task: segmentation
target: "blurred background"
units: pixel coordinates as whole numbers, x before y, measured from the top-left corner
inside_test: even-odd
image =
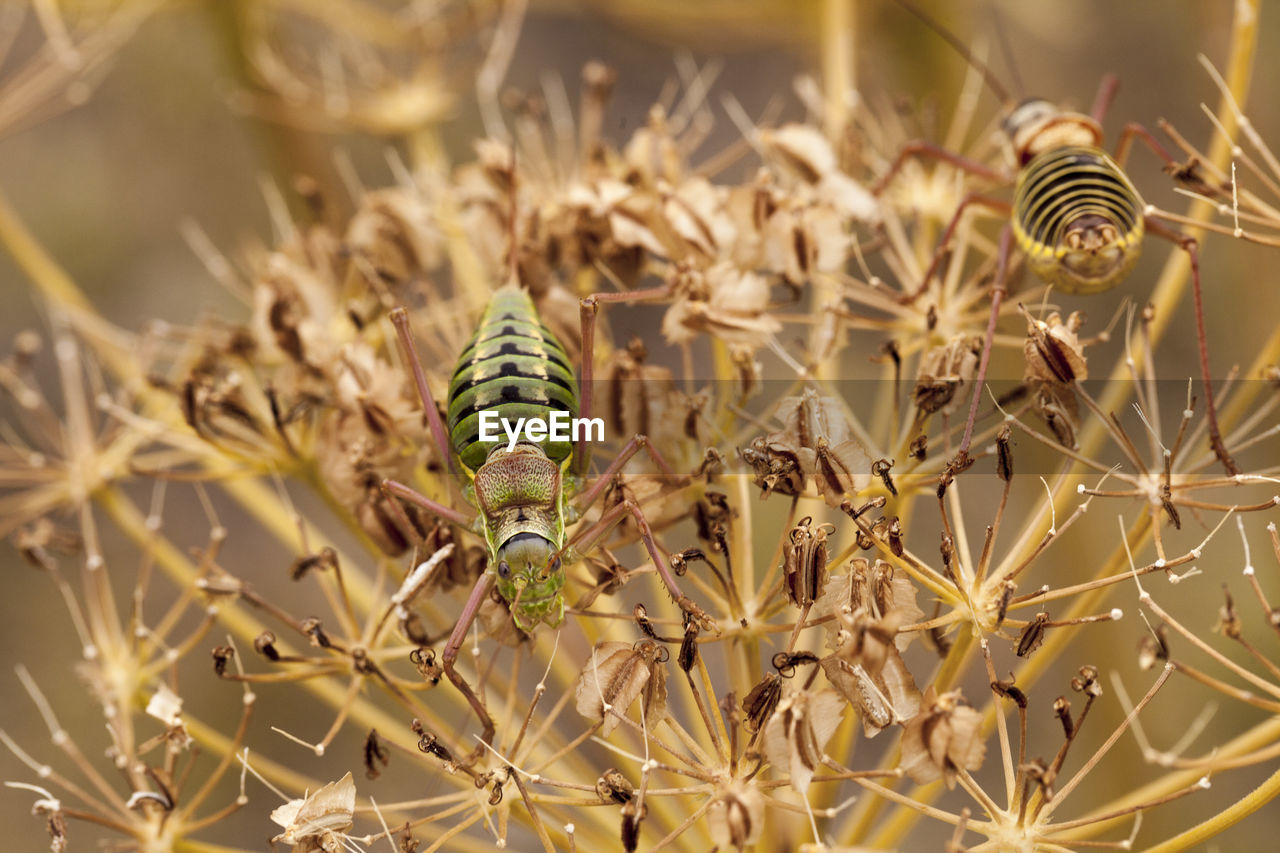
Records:
[[[275,243],[264,187],[284,191],[296,174],[331,169],[338,151],[368,188],[390,183],[385,138],[299,126],[264,109],[235,31],[254,3],[185,0],[158,5],[99,71],[96,87],[69,92],[81,104],[34,122],[24,121],[0,134],[0,188],[14,210],[109,320],[134,331],[149,318],[189,321],[204,311],[239,320],[245,309],[214,282],[183,239],[180,223],[194,222],[227,254]],[[720,106],[722,96],[733,96],[751,117],[773,116],[775,123],[806,116],[792,86],[798,75],[820,76],[820,46],[828,23],[821,4],[740,0],[625,0],[610,2],[532,0],[504,84],[529,91],[558,76],[573,95],[584,63],[597,58],[617,69],[618,81],[602,133],[625,141],[673,78],[681,57],[724,65],[710,96],[717,120],[708,151],[728,145],[740,135]],[[1185,0],[1145,3],[1046,0],[919,2],[967,44],[980,45],[1005,85],[1087,111],[1103,73],[1116,73],[1122,86],[1105,124],[1109,145],[1126,122],[1168,118],[1189,140],[1204,145],[1211,131],[1200,102],[1217,105],[1217,92],[1195,58],[1201,52],[1221,67],[1225,60],[1233,4]],[[858,92],[865,103],[917,115],[923,132],[943,135],[966,70],[964,62],[916,18],[889,0],[850,0],[848,16]],[[84,696],[67,664],[79,653],[57,593],[6,545],[0,546],[0,571],[8,590],[0,599],[0,638],[7,666],[0,668],[1,724],[13,737],[51,752],[46,734],[13,676],[13,663],[26,663],[69,725]],[[1211,236],[1202,249],[1210,336],[1217,373],[1246,360],[1279,317],[1274,253]],[[483,131],[473,83],[488,44],[494,9],[480,1],[448,4],[454,14],[477,21],[449,44],[437,83],[450,102],[438,113],[441,138],[451,160],[465,161]],[[1270,85],[1280,74],[1280,14],[1267,7],[1247,111],[1264,137],[1280,143],[1280,114]],[[0,252],[0,343],[45,324],[39,301],[9,257]],[[0,63],[0,87],[9,82],[46,40],[34,9],[6,0],[14,41]],[[1141,300],[1171,249],[1159,240],[1148,240],[1142,264],[1126,285],[1089,303],[1090,314],[1105,323],[1125,297]],[[28,814],[28,795],[0,795],[0,824],[9,828],[8,850],[42,849],[44,828]],[[1172,809],[1175,827],[1228,802],[1260,773],[1249,771],[1214,780],[1216,789]],[[1135,149],[1128,172],[1149,203],[1184,209],[1148,152]],[[1222,849],[1244,849],[1280,830],[1280,809],[1270,807],[1216,842]],[[1164,705],[1174,734],[1196,713],[1199,694],[1188,690],[1185,705]],[[29,781],[27,770],[0,752],[0,777]],[[239,840],[251,847],[270,832],[255,815]],[[300,25],[289,33],[291,49],[305,56],[312,33]],[[1166,341],[1191,364],[1196,340],[1189,334]],[[1222,731],[1244,727],[1229,708],[1210,725]],[[978,117],[992,120],[1001,106],[987,93]],[[65,12],[75,15],[101,2],[77,0]],[[243,559],[261,559],[251,543],[239,542]],[[1046,744],[1056,735],[1041,721]]]

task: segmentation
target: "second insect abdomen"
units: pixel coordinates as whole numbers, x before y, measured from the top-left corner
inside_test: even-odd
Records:
[[[1019,174],[1013,201],[1013,231],[1033,271],[1043,280],[1070,292],[1100,292],[1116,285],[1126,277],[1138,258],[1143,232],[1143,202],[1127,176],[1102,150],[1074,146],[1047,150],[1033,159]]]
[[[495,446],[505,446],[507,439],[502,433],[500,444],[480,442],[480,413],[490,411],[513,426],[521,419],[537,418],[549,422],[553,412],[564,412],[575,419],[578,412],[578,387],[565,350],[552,333],[542,324],[528,295],[522,291],[503,290],[494,295],[474,336],[459,358],[449,388],[448,423],[452,448],[465,468],[475,472]],[[560,463],[572,453],[572,441],[539,441],[549,458]]]

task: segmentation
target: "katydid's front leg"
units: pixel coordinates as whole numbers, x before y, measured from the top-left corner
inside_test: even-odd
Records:
[[[493,588],[494,575],[486,570],[477,581],[451,634],[442,654],[442,666],[447,677],[467,699],[471,707],[483,725],[484,731],[481,737],[481,742],[461,764],[468,768],[474,765],[492,743],[496,730],[495,724],[481,700],[464,678],[456,670],[455,665],[459,652],[484,600]]]
[[[697,623],[703,631],[719,633],[716,621],[681,590],[669,562],[663,559],[646,518],[638,505],[630,499],[625,499],[620,503],[604,513],[598,521],[575,536],[571,544],[581,553],[586,552],[615,524],[625,515],[629,513],[636,523],[651,560],[674,602]]]

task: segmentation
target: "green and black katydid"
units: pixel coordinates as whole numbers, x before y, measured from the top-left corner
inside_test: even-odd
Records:
[[[705,629],[714,630],[715,622],[679,589],[670,565],[663,559],[640,507],[628,499],[607,510],[596,523],[570,536],[566,528],[603,493],[605,487],[635,453],[644,447],[667,477],[676,475],[643,436],[634,436],[592,485],[578,493],[588,452],[584,435],[575,443],[551,440],[523,440],[509,448],[505,442],[480,442],[480,417],[487,412],[513,423],[524,417],[546,420],[559,411],[573,418],[589,416],[595,317],[599,302],[626,298],[629,294],[603,294],[582,299],[583,391],[581,395],[564,347],[540,320],[529,295],[520,288],[514,277],[494,294],[473,337],[459,358],[450,383],[446,427],[434,403],[414,346],[406,311],[399,307],[390,314],[441,455],[460,471],[464,496],[478,510],[474,517],[434,501],[395,481],[383,481],[384,491],[484,536],[489,565],[474,587],[442,654],[444,672],[466,697],[484,726],[483,742],[490,743],[496,729],[481,700],[454,667],[459,649],[485,597],[494,586],[509,606],[515,625],[529,633],[541,622],[558,627],[564,615],[564,565],[589,548],[625,515],[633,517],[651,559],[676,604]],[[576,496],[580,511],[569,501]]]

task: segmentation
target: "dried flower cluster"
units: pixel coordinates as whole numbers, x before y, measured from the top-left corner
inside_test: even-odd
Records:
[[[911,160],[882,180],[910,140],[899,115],[852,103],[838,77],[796,86],[813,120],[758,126],[730,106],[739,142],[708,152],[721,112],[707,99],[711,76],[697,67],[621,139],[606,133],[617,74],[601,62],[584,68],[574,111],[562,89],[501,93],[498,81],[518,41],[524,2],[399,13],[350,0],[322,6],[264,3],[236,25],[255,88],[236,102],[291,125],[377,135],[401,143],[391,186],[345,194],[319,176],[295,180],[289,196],[305,214],[278,220],[275,246],[230,257],[188,232],[211,275],[242,302],[239,316],[118,330],[96,315],[16,217],[0,215],[0,238],[46,300],[51,334],[21,333],[0,366],[5,405],[0,456],[0,532],[67,604],[84,707],[56,708],[39,685],[67,676],[33,644],[11,651],[30,702],[8,701],[2,718],[10,796],[33,795],[36,821],[16,832],[64,851],[100,837],[131,851],[259,849],[264,838],[292,851],[510,849],[1061,849],[1158,843],[1177,850],[1232,827],[1280,792],[1280,770],[1259,785],[1232,771],[1280,761],[1280,669],[1255,634],[1277,630],[1276,416],[1280,332],[1257,344],[1258,366],[1216,394],[1226,441],[1244,472],[1219,475],[1196,383],[1169,373],[1165,331],[1186,272],[1132,283],[1135,302],[1114,342],[1080,311],[1053,310],[1040,283],[1016,275],[994,344],[1012,379],[977,388],[1001,249],[982,213],[957,219],[941,250],[937,240],[967,195],[990,187],[954,165],[963,156],[1000,175],[1013,168],[960,118],[950,137],[977,140],[949,161]],[[563,625],[525,632],[496,593],[448,645],[467,593],[491,566],[469,520],[478,501],[422,410],[416,380],[446,406],[453,366],[497,284],[512,277],[531,294],[542,320],[597,380],[581,390],[611,431],[565,496],[572,525]],[[474,47],[485,135],[462,162],[447,161],[433,129],[463,97],[441,70]],[[1174,178],[1220,204],[1229,194],[1220,162],[1174,135],[1189,160]],[[423,363],[406,363],[389,317],[407,307]],[[1280,214],[1249,192],[1231,213],[1275,229]],[[1270,152],[1247,123],[1260,156],[1248,174],[1264,187],[1280,183]],[[1256,619],[1234,601],[1240,541]],[[404,482],[445,508],[434,514],[383,487]],[[325,48],[311,55],[287,41],[301,20]],[[611,467],[637,432],[658,452]],[[1233,709],[1221,727],[1194,710],[1215,696]],[[1235,51],[1257,38],[1246,8],[1234,26]],[[1255,568],[1250,553],[1265,529],[1276,557]],[[25,740],[22,718],[40,718],[53,742]],[[688,598],[677,601],[657,575],[669,569]],[[72,37],[53,26],[51,51]],[[610,330],[653,327],[631,340]]]

